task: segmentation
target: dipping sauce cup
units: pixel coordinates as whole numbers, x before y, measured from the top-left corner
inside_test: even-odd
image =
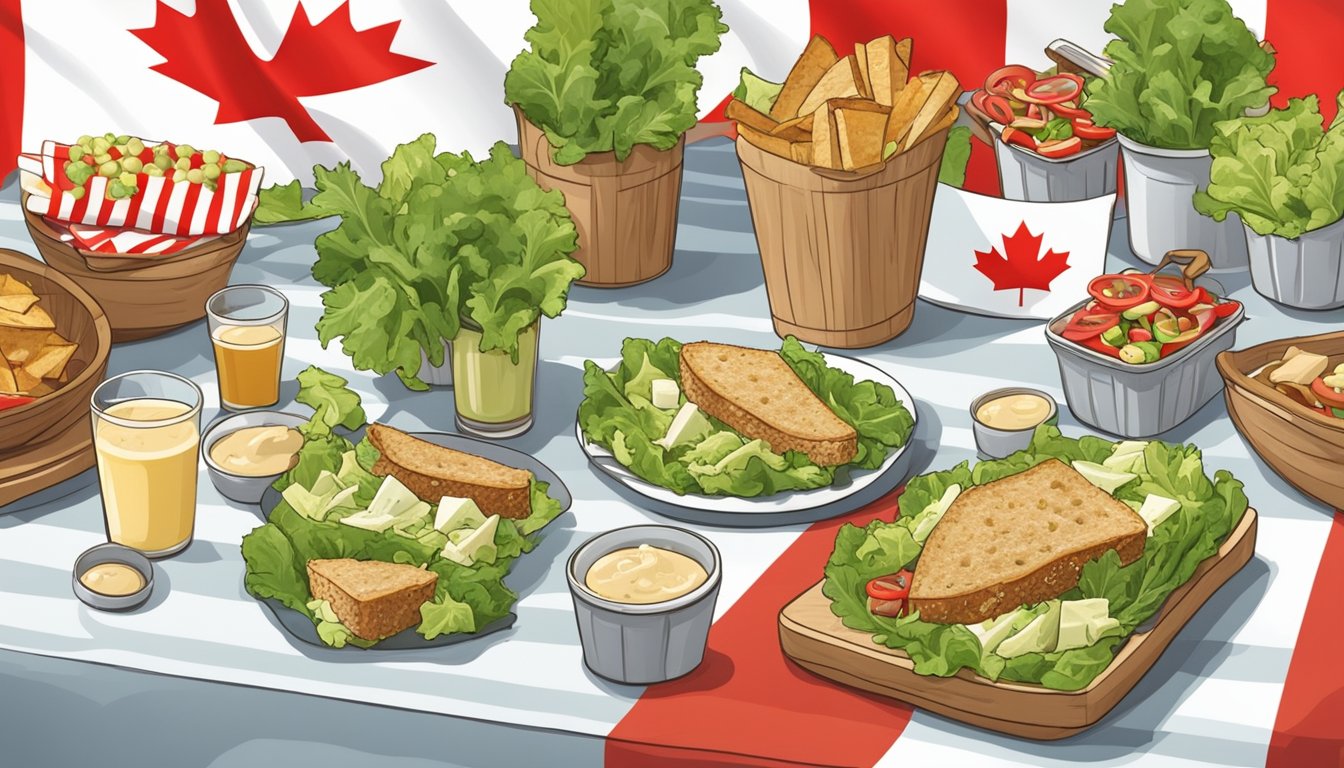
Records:
[[[189,545],[193,535],[197,492],[197,458],[200,440],[201,391],[191,380],[166,372],[134,371],[108,379],[95,390],[91,398],[95,454],[108,540],[134,549],[151,558],[173,555]]]

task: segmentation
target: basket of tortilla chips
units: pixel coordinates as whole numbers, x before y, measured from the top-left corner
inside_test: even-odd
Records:
[[[89,422],[90,395],[104,377],[111,343],[110,324],[95,299],[59,271],[16,251],[0,249],[0,454],[52,440],[78,421]]]

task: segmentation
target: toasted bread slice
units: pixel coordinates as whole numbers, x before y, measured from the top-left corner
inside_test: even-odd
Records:
[[[855,79],[855,62],[853,56],[847,56],[835,63],[823,76],[799,107],[800,115],[814,112],[824,102],[838,98],[856,98],[861,94]]]
[[[436,445],[381,424],[372,424],[366,434],[382,454],[371,470],[378,476],[393,475],[422,500],[436,506],[443,496],[472,498],[486,515],[497,514],[506,518],[522,518],[530,515],[530,489],[532,476],[530,472],[501,464],[475,455]]]
[[[808,114],[780,123],[771,131],[771,135],[786,139],[791,142],[810,140],[814,115]]]
[[[841,165],[844,170],[853,170],[880,163],[882,159],[884,130],[889,117],[889,109],[873,101],[854,99],[842,99],[829,102],[834,113]]]
[[[769,153],[782,157],[791,157],[791,145],[788,139],[759,131],[739,122],[738,129],[738,134],[749,143]]]
[[[956,78],[949,72],[944,72],[922,75],[920,79],[928,89],[927,97],[912,121],[910,129],[901,143],[902,150],[908,149],[932,133],[929,128],[944,118],[945,114],[953,107],[961,93],[961,87]]]
[[[872,87],[872,98],[880,104],[889,107],[893,106],[896,95],[904,88],[909,77],[909,60],[910,42],[909,37],[901,42],[906,46],[903,52],[898,49],[898,44],[890,34],[868,42],[864,47],[867,70],[867,77]]]
[[[1055,598],[1077,585],[1081,566],[1113,549],[1125,565],[1141,557],[1146,541],[1147,524],[1134,510],[1088,482],[1083,476],[1059,460],[1049,460],[1021,473],[966,490],[952,504],[927,538],[911,583],[910,602],[923,620],[938,623],[977,623],[1021,606]]]
[[[855,62],[856,78],[859,82],[861,96],[865,98],[874,99],[873,84],[869,75],[868,51],[864,43],[855,42],[853,55]]]
[[[688,400],[748,438],[765,440],[776,453],[794,449],[806,454],[816,464],[826,466],[845,464],[857,455],[857,432],[824,404],[793,371],[778,353],[709,342],[696,342],[683,345],[680,355],[681,385]]]
[[[841,162],[837,130],[833,112],[829,102],[823,102],[813,114],[811,140],[812,155],[810,161],[812,165],[824,168],[841,168]]]
[[[813,160],[813,141],[809,140],[807,141],[797,141],[790,144],[790,157],[794,162],[806,165],[812,164]]]
[[[934,123],[927,127],[923,134],[919,137],[912,140],[908,136],[907,139],[910,143],[909,146],[912,147],[925,140],[952,126],[956,121],[960,113],[959,107],[953,104],[944,115],[944,116]]]
[[[356,636],[365,640],[376,641],[417,625],[421,622],[420,606],[433,598],[437,581],[437,574],[410,565],[371,560],[341,559],[317,559],[306,562],[310,591],[314,598],[326,600],[342,623]]]
[[[755,130],[766,133],[770,133],[780,124],[771,117],[758,111],[745,103],[737,99],[731,99],[725,109],[725,118],[738,122],[739,126],[747,126]]]
[[[917,77],[909,80],[905,86],[895,97],[884,135],[884,146],[891,142],[896,142],[898,149],[908,134],[916,117],[925,103],[928,87],[922,79]]]
[[[798,116],[803,112],[800,108],[803,102],[823,76],[838,61],[838,56],[828,41],[818,35],[813,36],[789,73],[776,100],[771,108],[770,116],[779,121],[787,120]]]

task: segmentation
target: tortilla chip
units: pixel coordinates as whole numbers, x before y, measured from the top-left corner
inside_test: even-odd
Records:
[[[929,129],[944,118],[949,108],[955,105],[956,100],[961,94],[961,87],[956,78],[949,71],[923,74],[920,79],[928,89],[927,97],[912,121],[911,126],[901,145],[902,150],[907,150],[934,132]]]
[[[0,274],[0,297],[7,296],[34,296],[33,292],[29,286],[16,278],[9,274]]]
[[[872,88],[872,98],[880,104],[890,107],[894,104],[896,96],[903,90],[909,77],[909,58],[911,41],[908,37],[898,44],[890,34],[869,42],[865,45],[868,78]]]
[[[914,140],[906,148],[912,147],[925,139],[933,136],[943,130],[948,128],[954,124],[959,114],[959,108],[954,103],[943,117],[928,127],[920,137]]]
[[[809,141],[811,137],[811,130],[813,115],[808,114],[779,124],[771,131],[771,135],[780,137],[792,142]]]
[[[791,158],[794,162],[806,165],[811,165],[813,157],[813,141],[799,141],[794,142],[790,145],[791,153]]]
[[[39,301],[38,297],[34,295],[0,295],[0,309],[6,310],[15,313],[24,314],[31,307]]]
[[[835,63],[822,77],[801,104],[799,114],[814,113],[819,105],[834,98],[844,98],[857,97],[861,94],[855,80],[854,56],[847,56]]]
[[[0,353],[6,357],[11,364],[22,364],[45,344],[52,331],[45,329],[25,329],[0,326]]]
[[[0,326],[5,326],[13,328],[38,329],[51,330],[55,328],[54,322],[48,313],[39,306],[34,305],[22,313],[0,308]]]
[[[928,86],[919,78],[912,78],[897,96],[891,110],[884,136],[884,144],[895,141],[898,147],[909,131],[915,117],[923,106]]]
[[[18,394],[18,386],[12,369],[8,361],[3,354],[0,354],[0,393],[9,394]]]
[[[865,98],[874,98],[873,83],[869,76],[869,61],[867,49],[864,43],[856,42],[854,46],[854,52],[855,68],[861,95]]]
[[[789,142],[785,139],[757,131],[746,125],[739,123],[738,128],[739,136],[758,148],[775,155],[786,158],[792,157]]]
[[[41,379],[20,368],[14,371],[14,375],[17,383],[18,394],[26,394],[36,387],[41,383]]]
[[[883,138],[888,118],[888,109],[872,101],[860,100],[832,100],[831,105],[834,113],[841,165],[844,170],[853,170],[881,163],[884,145]]]
[[[787,120],[798,116],[803,102],[823,76],[838,60],[838,56],[828,41],[818,35],[812,37],[805,49],[790,71],[770,112],[770,116],[778,120]]]
[[[837,169],[841,167],[841,162],[837,132],[830,102],[823,102],[814,113],[813,117],[812,146],[812,165],[820,167]]]
[[[760,112],[738,99],[732,99],[728,104],[725,110],[725,118],[736,121],[740,126],[745,125],[759,132],[770,133],[778,126],[777,122],[771,117]]]
[[[58,334],[51,334],[46,344],[26,361],[23,368],[26,372],[40,379],[47,378],[59,378],[63,373],[67,364],[77,349],[77,345],[65,341]]]

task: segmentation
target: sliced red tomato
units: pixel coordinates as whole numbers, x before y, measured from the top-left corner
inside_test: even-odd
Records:
[[[1028,104],[1026,111],[1026,117],[1035,120],[1041,120],[1044,122],[1040,107],[1035,104]]]
[[[1142,327],[1133,327],[1129,329],[1128,336],[1128,342],[1135,343],[1153,340],[1153,335],[1151,331]]]
[[[1098,303],[1116,311],[1122,311],[1149,300],[1149,286],[1146,280],[1133,275],[1102,275],[1092,280],[1087,291]]]
[[[865,585],[868,596],[876,600],[885,601],[903,600],[908,597],[913,576],[911,571],[904,569],[896,573],[872,579]]]
[[[1173,309],[1187,309],[1200,302],[1204,298],[1203,289],[1197,287],[1193,289],[1187,287],[1181,279],[1170,275],[1154,275],[1151,280],[1151,297],[1161,305]]]
[[[1119,347],[1114,347],[1107,344],[1098,336],[1093,337],[1081,340],[1074,340],[1079,344],[1085,347],[1115,358],[1119,359]]]
[[[1069,73],[1062,73],[1037,80],[1027,85],[1024,90],[1025,98],[1019,98],[1025,102],[1049,105],[1069,101],[1076,101],[1083,90],[1083,79],[1077,75]]]
[[[985,80],[985,90],[992,94],[998,94],[1004,96],[1010,96],[1014,88],[1023,88],[1037,81],[1037,75],[1035,71],[1027,67],[1019,65],[1009,65],[1000,68],[991,73]]]
[[[1322,404],[1334,408],[1344,408],[1344,393],[1338,393],[1331,387],[1325,384],[1323,377],[1318,377],[1311,383],[1311,388],[1312,392]]]
[[[1008,125],[1017,117],[1008,99],[1002,95],[988,94],[977,107],[995,122]]]
[[[1033,150],[1037,150],[1037,144],[1035,138],[1028,133],[1024,131],[1008,126],[1002,132],[1001,137],[1006,143],[1021,146]]]
[[[1214,312],[1217,318],[1224,318],[1233,315],[1241,306],[1240,302],[1230,300],[1214,304]]]
[[[1060,158],[1069,156],[1080,152],[1082,148],[1082,142],[1078,137],[1074,136],[1060,141],[1039,145],[1037,149],[1038,154],[1048,158]]]
[[[869,598],[869,611],[874,615],[889,618],[898,618],[907,614],[907,601],[904,599],[890,600],[880,600],[873,598]]]
[[[0,394],[0,411],[25,405],[34,402],[35,398],[23,395]]]
[[[1074,135],[1085,140],[1104,141],[1113,138],[1116,134],[1116,130],[1112,128],[1097,126],[1090,119],[1074,117],[1071,121]]]
[[[1047,105],[1044,108],[1053,113],[1059,117],[1072,120],[1081,119],[1085,119],[1090,122],[1092,118],[1091,114],[1087,111],[1077,107],[1076,102],[1069,100],[1058,102],[1058,103]]]
[[[1080,310],[1070,320],[1061,334],[1064,338],[1074,341],[1083,341],[1094,338],[1120,323],[1120,317],[1118,313],[1109,311],[1091,312]]]

